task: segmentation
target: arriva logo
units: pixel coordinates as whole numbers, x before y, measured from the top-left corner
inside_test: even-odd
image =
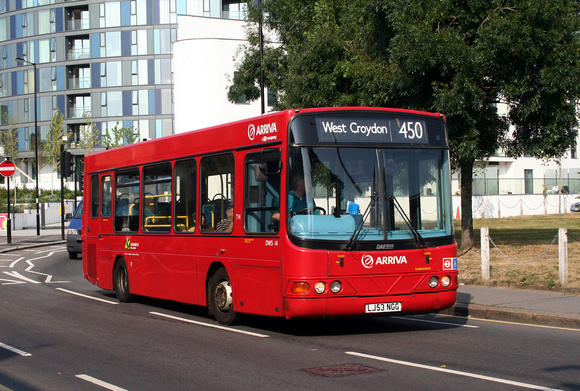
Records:
[[[277,136],[267,136],[277,132],[276,122],[273,123],[260,125],[256,127],[254,124],[249,124],[248,129],[248,139],[253,140],[258,136],[264,136],[261,141],[268,141],[268,139],[275,139]]]
[[[380,256],[375,259],[370,255],[366,254],[362,256],[361,260],[363,267],[367,268],[371,268],[375,265],[381,265],[402,264],[407,264],[406,255],[398,256]]]

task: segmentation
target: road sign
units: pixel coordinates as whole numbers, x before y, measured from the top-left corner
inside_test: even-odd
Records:
[[[13,162],[6,160],[0,163],[0,174],[5,177],[9,177],[13,175],[15,172],[15,166]]]

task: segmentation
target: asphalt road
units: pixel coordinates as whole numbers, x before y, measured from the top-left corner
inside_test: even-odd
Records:
[[[119,304],[112,292],[104,291],[82,279],[81,260],[69,260],[64,245],[0,254],[0,390],[225,390],[352,390],[356,389],[405,390],[421,389],[436,390],[462,389],[477,390],[553,389],[580,390],[580,330],[563,329],[431,315],[413,317],[348,320],[288,322],[276,319],[249,317],[239,326],[224,328],[207,316],[204,309],[170,302],[141,298],[132,303]]]

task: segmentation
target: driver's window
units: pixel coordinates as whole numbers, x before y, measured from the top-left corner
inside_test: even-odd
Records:
[[[201,203],[200,212],[200,230],[203,232],[215,232],[228,233],[232,232],[234,224],[234,158],[232,154],[225,154],[210,157],[206,157],[201,160],[200,171],[200,199]],[[205,223],[201,223],[202,219]]]

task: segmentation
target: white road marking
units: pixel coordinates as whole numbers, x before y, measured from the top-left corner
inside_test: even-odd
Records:
[[[0,347],[26,357],[31,356],[31,353],[28,353],[21,350],[5,344],[1,343],[0,342]]]
[[[190,323],[206,327],[214,328],[226,331],[243,334],[256,337],[263,338],[268,338],[269,335],[262,334],[241,330],[231,328],[223,326],[205,323],[170,315],[157,312],[149,312],[151,314],[172,319],[188,323]]]
[[[346,354],[375,360],[424,369],[451,374],[468,377],[515,386],[537,390],[554,391],[559,391],[559,389],[550,388],[527,383],[520,382],[483,375],[460,371],[444,368],[425,365],[411,362],[392,359],[384,357],[355,352],[345,352]]]
[[[438,324],[452,326],[460,327],[473,328],[479,328],[481,327],[477,326],[462,324],[453,323],[437,321],[422,319],[407,317],[402,317],[392,316],[391,318],[403,320],[409,320],[418,322],[422,322]]]
[[[0,281],[8,281],[1,284],[3,285],[7,285],[20,284],[24,284],[27,282],[21,281],[12,280],[4,279],[0,279]]]
[[[25,277],[16,271],[11,271],[13,272],[4,272],[4,274],[6,274],[12,277],[18,278],[24,280],[24,281],[36,284],[40,284],[41,282],[30,279],[26,277]]]
[[[116,391],[126,391],[126,389],[119,387],[114,385],[95,378],[85,374],[79,374],[81,375],[76,375],[76,377],[109,390]]]
[[[8,266],[11,268],[12,268],[21,260],[25,258],[23,257],[21,257],[17,259]]]
[[[78,296],[97,301],[115,305],[120,304],[117,302],[111,301],[98,298],[87,295],[72,291],[62,288],[56,288],[56,290],[57,290],[74,295]]]
[[[35,266],[31,261],[32,260],[27,260],[26,263],[30,266],[24,270],[28,271],[27,272],[36,274],[46,276],[46,278],[44,282],[48,284],[51,283],[68,283],[71,281],[52,281],[52,275],[50,274],[39,272],[32,270]],[[53,253],[49,254],[52,255]]]

